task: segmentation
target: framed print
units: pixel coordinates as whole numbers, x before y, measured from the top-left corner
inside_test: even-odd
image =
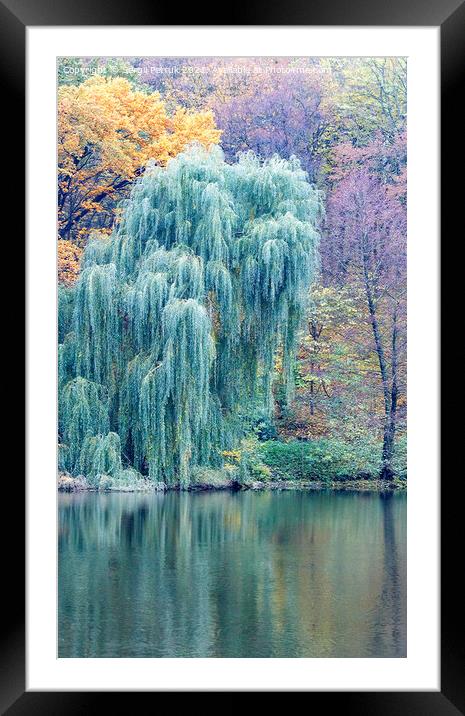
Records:
[[[440,486],[439,231],[450,236],[458,189],[447,177],[460,131],[455,99],[462,59],[463,5],[356,7],[346,14],[338,3],[311,12],[294,2],[284,10],[248,7],[238,25],[170,24],[167,9],[91,7],[9,2],[1,4],[5,86],[15,110],[26,110],[26,598],[17,595],[22,578],[12,580],[13,614],[5,642],[5,709],[10,713],[96,711],[99,692],[127,692],[150,698],[153,691],[308,691],[313,699],[344,700],[344,708],[358,713],[463,713],[454,563],[459,488]],[[16,143],[11,171],[20,173]]]

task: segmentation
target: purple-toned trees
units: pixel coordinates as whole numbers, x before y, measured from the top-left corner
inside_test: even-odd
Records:
[[[327,203],[326,238],[323,249],[324,273],[329,281],[337,285],[353,285],[363,289],[366,309],[366,319],[370,323],[374,348],[377,356],[384,408],[382,479],[392,479],[394,472],[392,467],[400,390],[404,389],[405,328],[406,316],[406,217],[404,173],[397,175],[388,183],[383,174],[377,170],[376,162],[366,160],[361,167],[356,160],[352,166],[346,161],[344,172],[333,188]]]
[[[217,125],[222,131],[222,146],[228,161],[233,161],[239,152],[251,150],[265,159],[277,154],[283,158],[296,155],[312,181],[316,180],[321,166],[323,151],[329,144],[333,124],[329,86],[332,80],[329,68],[317,59],[267,58],[228,58],[212,62],[210,58],[190,58],[188,62],[182,59],[173,71],[165,60],[145,60],[140,62],[141,80],[162,91],[167,103],[182,104],[191,109],[209,108],[213,110]]]
[[[252,150],[264,157],[269,157],[276,153],[282,157],[297,156],[312,181],[316,180],[320,169],[326,133],[330,125],[330,115],[323,102],[325,77],[320,68],[309,66],[295,66],[277,65],[253,78],[248,94],[239,94],[225,103],[219,96],[214,98],[211,105],[219,128],[223,130],[222,145],[228,157],[232,157],[240,151]],[[272,75],[271,69],[283,71]]]

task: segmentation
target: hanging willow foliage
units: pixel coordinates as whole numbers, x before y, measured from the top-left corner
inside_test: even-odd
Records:
[[[251,153],[240,156],[238,162],[228,166],[217,146],[208,151],[195,146],[171,160],[166,168],[150,167],[132,191],[119,226],[110,238],[92,240],[86,249],[79,281],[60,301],[60,438],[66,449],[68,469],[93,476],[103,473],[112,475],[126,467],[139,471],[154,481],[187,488],[193,467],[221,465],[221,450],[232,448],[238,437],[238,407],[260,394],[268,413],[272,414],[272,381],[276,351],[282,350],[284,384],[291,399],[296,333],[317,263],[318,235],[316,227],[321,208],[319,193],[309,183],[297,160],[272,159],[262,162]]]
[[[81,377],[68,381],[60,391],[59,400],[59,428],[62,445],[67,445],[67,458],[66,467],[73,472],[77,469],[82,447],[86,438],[108,432],[109,424],[108,393],[105,387]]]
[[[97,478],[102,475],[114,476],[118,474],[122,468],[120,439],[118,434],[111,432],[105,435],[87,436],[83,442],[79,458],[79,471],[92,480]]]

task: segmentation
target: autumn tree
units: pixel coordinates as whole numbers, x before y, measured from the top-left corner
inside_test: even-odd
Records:
[[[82,258],[83,249],[69,240],[59,240],[57,253],[58,269],[58,278],[60,283],[66,286],[70,286],[74,284],[79,274],[81,256]]]
[[[326,243],[324,262],[336,285],[353,284],[362,289],[365,299],[361,317],[369,323],[373,347],[377,357],[379,379],[383,398],[383,449],[381,477],[388,480],[393,477],[393,462],[400,392],[405,389],[406,309],[406,214],[402,191],[383,181],[379,175],[366,166],[351,171],[337,184],[328,202],[327,234],[330,239]]]
[[[355,280],[344,285],[325,285],[320,282],[312,288],[308,308],[299,335],[299,346],[296,368],[296,394],[290,410],[285,413],[278,409],[278,426],[280,435],[307,440],[326,437],[352,442],[360,441],[367,435],[374,436],[379,432],[380,424],[379,375],[377,358],[368,321],[364,318],[366,314],[364,290]]]
[[[111,78],[95,76],[77,85],[66,85],[59,88],[58,95],[58,217],[60,238],[84,245],[89,231],[93,228],[110,231],[115,219],[117,202],[126,197],[133,180],[142,173],[148,161],[153,160],[162,166],[194,140],[207,147],[219,141],[220,131],[216,129],[211,111],[193,112],[180,107],[168,115],[165,104],[158,93],[148,93],[133,89],[129,80],[121,77]]]
[[[322,61],[330,73],[332,78],[331,97],[334,109],[334,144],[348,141],[354,146],[363,146],[371,142],[377,133],[381,133],[384,141],[389,144],[393,143],[398,135],[405,131],[407,112],[407,58],[397,57],[383,58],[369,57],[367,58],[331,58]]]

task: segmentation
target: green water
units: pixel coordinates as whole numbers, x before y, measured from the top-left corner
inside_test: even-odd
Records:
[[[59,657],[406,657],[406,498],[404,494],[289,492],[215,492],[211,493],[125,494],[79,494],[59,495]]]

